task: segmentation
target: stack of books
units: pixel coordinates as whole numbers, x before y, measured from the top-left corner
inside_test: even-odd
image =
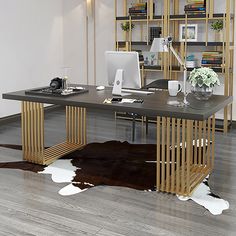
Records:
[[[203,67],[222,67],[223,60],[223,56],[222,52],[216,51],[205,51],[204,53],[203,51],[202,57],[202,61],[201,63]]]
[[[147,15],[147,3],[132,3],[131,7],[129,9],[129,14],[132,15],[136,15],[134,16],[141,15]]]
[[[189,55],[187,58],[186,63],[186,67],[189,68],[194,68],[198,66],[197,64],[197,60],[194,55]]]
[[[187,5],[185,5],[184,9],[186,14],[202,14],[206,12],[206,0],[187,0]]]

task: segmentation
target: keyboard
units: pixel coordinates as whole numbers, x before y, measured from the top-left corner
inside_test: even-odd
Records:
[[[122,89],[122,92],[127,93],[133,93],[138,94],[149,95],[155,93],[152,91],[147,91],[141,90],[127,89]]]

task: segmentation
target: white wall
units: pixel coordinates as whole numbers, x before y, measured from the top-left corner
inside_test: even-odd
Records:
[[[63,51],[64,59],[63,57],[64,65],[71,68],[69,78],[70,76],[70,82],[85,84],[87,83],[86,64],[87,64],[86,55],[86,1],[82,0],[63,0]]]
[[[110,50],[115,50],[115,24],[114,20],[115,14],[114,8],[115,10],[114,2],[116,1],[104,0],[98,0],[100,1],[96,1],[95,9],[96,35],[96,69],[96,84],[99,85],[107,85],[107,80],[105,68],[105,59],[104,55],[105,51]]]
[[[1,73],[0,80],[0,96],[6,92],[47,85],[50,79],[59,74],[63,63],[62,44],[62,0],[0,0],[0,69]],[[20,102],[4,100],[0,97],[0,118],[20,112]]]

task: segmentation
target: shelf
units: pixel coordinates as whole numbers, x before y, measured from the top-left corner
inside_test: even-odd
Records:
[[[180,66],[172,66],[172,70],[174,71],[181,72],[181,70]],[[222,68],[218,67],[214,68],[210,68],[212,69],[216,72],[218,73],[222,73]],[[187,68],[187,71],[191,72],[194,68]]]
[[[147,21],[147,19],[150,21],[152,21],[149,16],[149,18],[148,19],[146,15],[142,15],[144,16],[131,16],[131,20],[142,21]],[[115,18],[117,19],[115,20],[120,21],[129,21],[129,16],[120,16]],[[161,15],[156,15],[154,16],[153,17],[154,22],[156,20],[161,20],[163,16]]]
[[[187,14],[180,14],[178,15],[170,15],[170,20],[185,20],[186,17],[186,15],[188,20],[205,20],[207,15],[205,14],[199,14],[193,15]],[[131,20],[142,21],[147,21],[147,16],[145,15],[143,16],[131,16]],[[212,18],[208,18],[209,20],[214,19],[222,19],[224,18],[226,14],[224,13],[216,13],[218,14],[213,14],[213,16]],[[164,16],[162,15],[155,15],[154,14],[153,19],[148,18],[149,21],[161,20]],[[120,16],[115,18],[117,19],[115,20],[120,21],[127,21],[129,20],[129,16]],[[232,13],[231,15],[231,19],[235,18],[234,17]]]
[[[150,70],[161,71],[161,66],[157,65],[159,66],[148,66],[144,65],[144,69],[146,70]]]
[[[193,13],[193,15],[189,14],[185,15],[187,14],[181,14],[179,15],[170,15],[170,20],[177,20],[182,19],[184,20],[187,16],[187,19],[191,19],[195,20],[202,19],[206,19],[207,15],[205,14],[198,14],[194,15]],[[225,14],[223,13],[219,13],[217,14],[213,14],[213,19],[215,19],[224,18]],[[210,17],[209,19],[211,19]]]
[[[187,42],[187,45],[190,46],[201,46],[205,47],[210,46],[222,46],[227,43],[223,42],[225,43],[221,42]],[[180,42],[173,42],[174,47],[175,46],[178,46],[182,43]],[[185,43],[184,41],[183,43]]]
[[[224,42],[225,43],[221,42],[208,42],[206,46],[206,42],[187,42],[187,45],[190,46],[201,46],[205,47],[210,46],[224,46],[222,45],[226,43]],[[145,41],[131,41],[131,45],[134,46],[149,46],[153,43],[149,42],[148,43]],[[118,41],[119,48],[120,47],[125,46],[126,42],[127,41]],[[174,47],[175,46],[178,46],[182,43],[180,42],[173,42]],[[230,43],[231,46],[233,46],[233,43]],[[128,40],[127,42],[129,42]],[[184,41],[183,43],[185,43]]]
[[[162,67],[160,65],[156,66],[148,66],[144,65],[144,70],[157,71],[162,71]],[[182,72],[180,66],[172,66],[172,69],[170,70],[177,72]],[[222,68],[212,68],[215,72],[220,73],[222,73]],[[191,72],[194,68],[187,68],[187,71]]]

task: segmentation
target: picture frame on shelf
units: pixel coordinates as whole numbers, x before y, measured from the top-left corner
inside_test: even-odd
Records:
[[[185,37],[187,31],[187,41],[188,42],[196,42],[198,37],[198,24],[187,24],[187,30],[186,29],[185,30],[186,26],[185,24],[180,24],[179,37],[179,41],[182,42],[186,40]]]
[[[149,52],[142,52],[144,63],[145,66],[157,66],[158,64],[158,57],[157,53]]]

